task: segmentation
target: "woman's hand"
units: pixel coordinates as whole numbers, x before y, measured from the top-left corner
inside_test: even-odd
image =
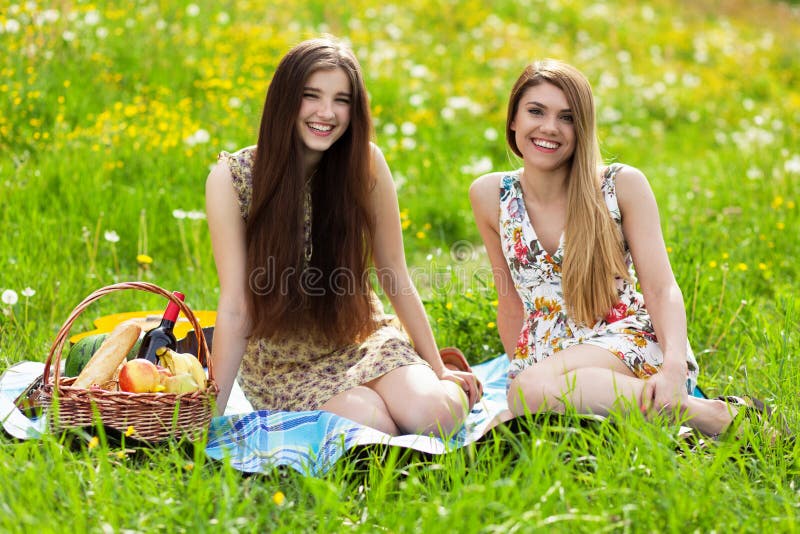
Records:
[[[654,410],[659,413],[665,412],[676,415],[682,414],[685,409],[688,398],[688,393],[686,387],[687,374],[685,362],[683,365],[677,364],[670,365],[665,364],[659,372],[651,377],[645,382],[641,402],[642,411],[646,413]]]
[[[447,380],[455,383],[464,390],[468,397],[468,406],[470,410],[483,395],[482,385],[474,373],[463,371],[453,370],[445,367],[439,376],[439,380]]]

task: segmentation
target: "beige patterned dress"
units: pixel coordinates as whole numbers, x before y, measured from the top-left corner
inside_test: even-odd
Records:
[[[324,403],[339,393],[368,382],[402,366],[413,364],[427,364],[416,352],[395,318],[384,314],[379,298],[375,297],[375,312],[380,317],[378,329],[361,343],[338,347],[319,344],[309,337],[277,341],[266,339],[251,339],[244,354],[237,378],[245,395],[255,409],[298,411],[319,409]],[[252,193],[252,169],[256,147],[250,146],[234,153],[220,152],[219,161],[226,163],[231,171],[234,188],[238,195],[241,215],[246,221],[250,208]],[[306,204],[306,225],[310,224],[310,205]]]

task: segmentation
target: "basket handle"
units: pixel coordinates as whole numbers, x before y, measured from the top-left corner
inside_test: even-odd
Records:
[[[88,296],[75,307],[58,332],[46,359],[43,377],[43,383],[48,384],[51,367],[53,371],[56,388],[60,382],[60,364],[64,345],[67,339],[70,330],[74,322],[89,305],[102,297],[111,293],[123,290],[138,290],[161,295],[177,305],[191,324],[197,337],[198,343],[198,359],[207,366],[209,380],[213,380],[213,369],[206,340],[201,327],[196,317],[190,308],[182,301],[176,297],[170,292],[152,283],[141,281],[132,281],[109,285],[96,290]]]

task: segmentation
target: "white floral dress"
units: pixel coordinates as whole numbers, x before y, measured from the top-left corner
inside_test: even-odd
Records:
[[[663,355],[641,294],[637,292],[635,271],[628,245],[624,242],[625,258],[632,281],[618,280],[619,301],[604,318],[591,327],[581,326],[568,317],[563,297],[561,267],[564,254],[563,234],[556,252],[551,256],[539,243],[524,203],[519,170],[502,177],[500,191],[500,215],[499,222],[501,244],[516,289],[524,305],[526,316],[509,369],[509,382],[524,369],[550,356],[554,353],[577,344],[588,344],[603,347],[618,357],[637,377],[646,378],[658,372],[663,362]],[[602,180],[601,189],[612,218],[621,228],[622,220],[616,197],[615,177],[622,165],[615,164],[607,167]],[[688,366],[687,389],[691,393],[696,385],[698,368],[694,355],[687,343],[687,360]]]

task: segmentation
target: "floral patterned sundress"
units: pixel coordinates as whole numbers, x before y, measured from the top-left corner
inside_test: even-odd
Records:
[[[501,179],[499,224],[501,244],[516,289],[524,305],[526,316],[509,369],[509,382],[523,370],[559,351],[578,344],[589,344],[604,348],[615,355],[639,378],[647,378],[658,372],[663,362],[663,355],[642,296],[636,289],[637,280],[628,244],[624,242],[624,253],[631,280],[617,280],[619,301],[604,318],[591,327],[577,325],[567,314],[563,295],[561,269],[564,252],[563,234],[557,250],[551,256],[539,243],[524,203],[519,170],[506,175]],[[600,184],[605,201],[614,221],[621,227],[622,219],[616,198],[615,177],[623,165],[613,164],[606,169]],[[687,342],[687,362],[688,366],[687,389],[691,394],[697,382],[698,365]]]
[[[315,341],[311,334],[292,339],[275,340],[254,338],[249,341],[237,376],[238,381],[246,397],[255,409],[298,411],[319,409],[325,402],[340,393],[371,381],[399,367],[415,364],[430,365],[417,354],[395,316],[384,314],[380,300],[373,294],[374,311],[379,327],[362,342],[341,346],[333,346]],[[218,160],[228,165],[232,175],[233,186],[238,196],[241,216],[246,220],[250,209],[252,194],[252,171],[256,147],[250,146],[234,153],[220,152]],[[310,199],[306,196],[304,237],[309,240],[311,219]],[[306,246],[307,261],[310,248]]]

